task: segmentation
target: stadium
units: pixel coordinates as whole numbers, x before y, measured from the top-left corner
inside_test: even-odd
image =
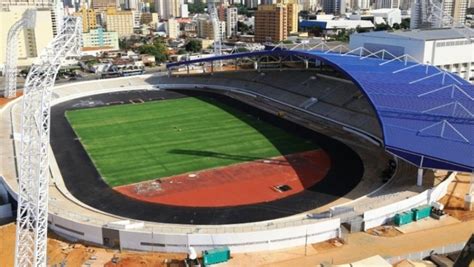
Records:
[[[441,170],[471,172],[474,168],[473,143],[473,86],[460,78],[434,67],[408,61],[407,56],[390,54],[386,51],[344,50],[339,47],[310,49],[268,47],[263,50],[168,64],[168,75],[149,75],[74,83],[55,87],[52,100],[51,125],[49,212],[48,225],[51,230],[71,240],[79,240],[115,248],[147,251],[186,252],[189,245],[200,251],[214,247],[227,246],[234,252],[280,249],[344,237],[344,231],[362,231],[386,223],[398,212],[437,201],[445,194],[453,174],[434,186],[424,174],[424,170]],[[19,101],[13,101],[2,111],[1,124],[7,133],[2,137],[7,153],[2,154],[2,161],[18,166],[16,160],[20,142],[21,106]],[[18,196],[17,167],[3,171],[6,186],[12,196]]]

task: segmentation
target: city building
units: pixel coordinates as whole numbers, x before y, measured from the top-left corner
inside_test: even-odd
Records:
[[[457,74],[467,80],[474,81],[474,43],[465,37],[470,35],[474,39],[474,34],[470,31],[466,29],[432,29],[430,30],[396,31],[394,32],[372,32],[355,34],[351,35],[350,42],[350,48],[364,47],[372,51],[376,51],[385,49],[397,56],[408,54],[420,62],[434,65]]]
[[[229,37],[237,35],[238,29],[238,9],[235,7],[230,7],[226,9],[226,29],[227,27],[226,31],[227,37]]]
[[[244,3],[247,8],[252,8],[250,9],[257,8],[259,4],[259,1],[257,0],[245,0],[245,2]]]
[[[95,29],[91,29],[88,33],[83,33],[83,42],[82,49],[87,51],[88,50],[99,50],[103,51],[110,50],[119,50],[119,40],[117,32],[106,32],[103,28],[99,28]]]
[[[340,30],[351,30],[362,29],[371,30],[375,28],[374,24],[369,20],[344,20],[304,20],[300,22],[300,27],[303,31],[310,30],[315,28],[319,28],[326,33],[330,33],[328,32],[334,33]]]
[[[97,28],[97,14],[94,9],[81,8],[79,12],[76,12],[72,15],[79,17],[81,17],[83,26],[82,25],[83,31],[84,32],[89,32],[90,29],[94,29]]]
[[[180,0],[155,0],[155,9],[158,13],[161,19],[168,19],[174,17],[180,17],[181,15],[181,9],[182,1]]]
[[[318,5],[318,1],[314,0],[300,0],[300,3],[302,11],[315,11]]]
[[[377,0],[375,3],[375,8],[378,9],[395,9],[400,7],[400,1],[398,0]]]
[[[54,34],[53,29],[54,28],[51,7],[45,6],[43,7],[34,5],[34,3],[30,4],[23,2],[16,5],[15,3],[0,9],[0,65],[2,70],[6,59],[6,50],[8,32],[15,22],[19,21],[27,8],[32,8],[36,9],[36,21],[34,29],[24,29],[19,32],[16,45],[18,48],[18,67],[27,66],[31,65],[41,52],[53,38]]]
[[[288,27],[287,14],[288,14],[286,6],[282,4],[275,4],[271,5],[260,5],[255,13],[255,42],[279,42],[288,38]]]
[[[400,24],[402,21],[401,10],[397,8],[387,9],[389,8],[383,8],[385,9],[380,9],[370,10],[369,13],[375,19],[372,21],[378,25],[377,18],[382,18],[384,22],[388,25],[392,27],[395,24]]]
[[[346,0],[322,0],[322,7],[323,11],[327,14],[331,14],[340,15],[345,13],[346,11]]]
[[[171,18],[167,21],[166,26],[166,31],[168,38],[175,39],[176,39],[179,37],[180,33],[180,25],[177,19]]]
[[[133,34],[134,24],[134,16],[132,11],[119,11],[115,8],[108,8],[106,16],[106,27],[107,31],[113,32],[117,32],[119,38],[125,37],[129,36]]]
[[[278,0],[278,3],[280,3],[286,6],[287,14],[287,20],[288,34],[294,33],[298,32],[298,27],[299,5],[296,0]]]
[[[116,0],[92,0],[92,5],[90,6],[94,9],[102,10],[106,10],[108,8],[114,7],[114,8],[118,6]]]
[[[197,36],[204,39],[209,39],[214,40],[214,33],[213,24],[209,17],[209,15],[205,14],[201,14],[197,20]],[[218,21],[220,34],[221,38],[225,37],[226,31],[226,25],[225,21]]]

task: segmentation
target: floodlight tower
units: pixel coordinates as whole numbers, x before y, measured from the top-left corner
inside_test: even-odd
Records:
[[[220,2],[220,0],[208,0],[208,12],[210,16],[210,18],[212,22],[214,38],[214,42],[213,47],[215,57],[216,56],[218,56],[222,54],[222,43],[221,38],[220,25],[217,11],[216,4]]]
[[[25,83],[21,124],[21,137],[19,153],[19,180],[17,222],[16,234],[15,267],[46,266],[47,262],[48,195],[49,173],[49,162],[48,157],[50,133],[50,115],[52,88],[62,62],[67,54],[78,53],[81,45],[82,23],[79,17],[65,17],[60,31],[42,52],[31,68]]]
[[[26,29],[32,29],[35,27],[36,19],[36,10],[32,9],[27,9],[23,14],[21,19],[16,22],[9,30],[7,36],[6,62],[5,67],[5,75],[4,98],[12,98],[16,97],[17,78],[18,44],[18,35],[21,30]]]

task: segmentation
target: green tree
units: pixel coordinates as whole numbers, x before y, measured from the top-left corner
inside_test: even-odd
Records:
[[[194,39],[190,40],[189,40],[187,44],[185,46],[186,51],[191,52],[200,52],[202,49],[202,42],[198,40]]]
[[[239,20],[237,25],[238,27],[238,31],[242,33],[242,34],[246,34],[250,32],[250,27],[246,24],[240,21]]]
[[[198,1],[195,2],[197,3],[188,3],[188,9],[190,13],[194,14],[203,13],[205,12],[206,4],[202,2]]]
[[[376,24],[374,30],[375,31],[385,31],[393,29],[387,24],[383,23],[380,24]]]
[[[410,27],[410,18],[405,18],[407,19],[403,19],[400,25],[401,29],[409,29]]]
[[[142,54],[149,54],[154,56],[157,63],[158,62],[162,62],[166,61],[168,57],[167,50],[167,49],[164,43],[161,39],[155,39],[152,44],[146,44],[144,45],[139,47],[139,53]]]

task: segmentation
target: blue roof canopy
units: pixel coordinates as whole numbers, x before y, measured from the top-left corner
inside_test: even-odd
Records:
[[[350,54],[343,54],[320,51],[290,50],[273,49],[261,51],[235,54],[168,64],[168,68],[180,65],[186,65],[195,63],[246,57],[252,57],[268,55],[279,56],[298,56],[323,62],[342,72],[354,82],[366,96],[374,108],[382,128],[385,148],[400,157],[420,167],[472,172],[474,168],[474,86],[454,74],[443,71],[433,66],[428,66],[402,60],[386,60],[375,57],[362,57]]]

